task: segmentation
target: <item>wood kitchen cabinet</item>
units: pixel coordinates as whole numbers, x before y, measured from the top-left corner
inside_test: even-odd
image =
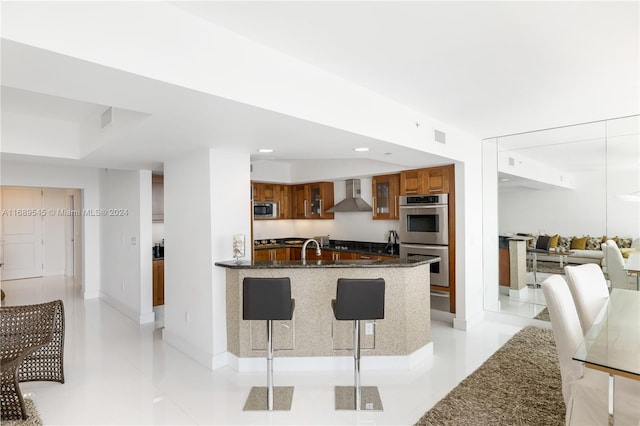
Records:
[[[449,171],[454,166],[445,166],[443,167],[429,168],[426,173],[427,177],[425,188],[428,193],[449,193]]]
[[[401,172],[400,191],[401,195],[423,194],[425,193],[424,184],[425,179],[423,174],[425,174],[424,169],[419,169],[415,170],[410,170]]]
[[[453,178],[453,164],[447,166],[443,166],[423,169],[409,170],[401,172],[400,187],[400,194],[404,195],[449,193],[451,185],[450,182]]]
[[[388,175],[372,176],[373,211],[372,214],[374,220],[395,220],[399,219],[399,210],[398,199],[400,191],[400,174],[392,174]]]
[[[334,205],[334,191],[332,182],[316,182],[307,184],[293,185],[291,191],[292,202],[291,203],[291,217],[295,219],[333,219],[335,214],[326,211]]]
[[[358,255],[355,253],[341,251],[333,250],[323,250],[323,259],[328,260],[336,261],[343,260],[351,260],[358,259]]]
[[[266,249],[254,250],[254,254],[253,261],[287,261],[290,257],[289,248],[273,248],[271,249]]]
[[[277,206],[278,219],[289,219],[291,210],[290,205],[290,186],[283,184],[252,182],[253,190],[253,202],[275,202]]]
[[[499,285],[502,286],[510,287],[510,253],[508,247],[504,248],[502,246],[499,250]]]
[[[153,301],[153,306],[164,305],[164,260],[160,259],[161,260],[153,260],[153,293],[152,297]]]

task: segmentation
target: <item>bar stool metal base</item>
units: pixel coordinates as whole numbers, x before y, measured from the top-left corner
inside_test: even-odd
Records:
[[[356,410],[356,391],[354,386],[335,386],[335,410]],[[383,407],[377,386],[361,386],[361,398],[360,411],[383,411]]]
[[[268,411],[267,387],[252,387],[244,406],[243,411]],[[273,397],[273,411],[290,411],[291,409],[294,386],[286,386],[282,387],[278,386],[273,388],[274,392]]]

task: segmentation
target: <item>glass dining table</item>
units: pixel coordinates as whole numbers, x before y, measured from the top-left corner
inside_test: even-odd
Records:
[[[640,291],[640,253],[631,253],[625,262],[623,269],[628,272],[636,275],[636,290]]]
[[[640,291],[621,289],[613,289],[610,294],[609,301],[602,309],[585,335],[573,358],[575,360],[584,362],[586,367],[606,372],[614,376],[621,376],[640,381]]]

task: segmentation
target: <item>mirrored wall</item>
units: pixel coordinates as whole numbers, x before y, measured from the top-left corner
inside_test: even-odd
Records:
[[[591,262],[607,267],[600,244],[607,239],[614,239],[622,248],[633,245],[640,251],[640,116],[633,116],[486,139],[483,146],[484,164],[485,210],[484,309],[530,318],[547,319],[542,291],[535,285],[551,274],[564,274],[563,265]],[[535,245],[540,235],[551,236],[552,246],[548,253],[536,255],[536,264],[534,269],[532,255],[527,249]],[[496,203],[497,218],[489,214],[494,207]],[[630,277],[630,285],[635,282],[635,277]],[[495,241],[488,236],[495,232]]]

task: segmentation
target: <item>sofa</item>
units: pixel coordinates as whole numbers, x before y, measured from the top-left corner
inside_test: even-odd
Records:
[[[576,264],[595,263],[602,266],[604,255],[602,248],[602,244],[608,239],[614,240],[620,249],[625,259],[631,253],[635,251],[640,252],[640,238],[595,236],[584,236],[580,237],[555,234],[552,238],[550,252],[549,254],[538,254],[538,260],[543,261],[561,261],[561,252],[573,252],[566,256],[566,263]],[[525,234],[533,238],[528,241],[528,246],[532,248],[536,246],[538,235]],[[558,251],[558,254],[554,254],[553,251]]]

